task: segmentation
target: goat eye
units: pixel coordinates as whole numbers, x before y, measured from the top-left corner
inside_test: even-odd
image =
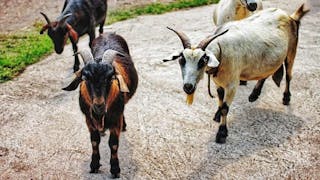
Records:
[[[186,61],[184,57],[182,56],[179,60],[179,64],[182,66],[184,66],[186,63]]]
[[[206,63],[205,62],[205,57],[204,57],[200,59],[198,63],[198,69],[200,69],[204,67]]]

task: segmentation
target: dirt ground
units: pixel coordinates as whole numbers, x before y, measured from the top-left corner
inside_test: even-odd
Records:
[[[136,94],[126,107],[125,114],[128,126],[127,132],[121,134],[119,156],[122,179],[320,179],[320,92],[319,88],[320,70],[319,62],[320,56],[320,4],[318,0],[311,0],[313,10],[301,21],[300,38],[291,86],[292,98],[290,107],[281,104],[284,81],[279,89],[269,79],[266,83],[259,100],[253,103],[248,103],[248,97],[256,82],[249,82],[248,86],[239,88],[229,112],[229,134],[226,144],[215,144],[215,135],[219,125],[211,120],[217,108],[217,99],[210,99],[207,93],[205,78],[199,85],[193,106],[185,105],[185,95],[182,89],[182,81],[178,64],[173,62],[164,64],[160,61],[182,46],[176,35],[164,28],[169,25],[186,32],[195,43],[212,33],[215,28],[212,24],[212,11],[215,5],[153,16],[144,16],[121,22],[105,27],[105,31],[115,31],[127,39],[140,79],[139,86]],[[97,174],[89,174],[89,167],[91,152],[89,133],[78,104],[78,91],[65,92],[60,89],[71,81],[73,60],[71,46],[67,46],[62,55],[52,54],[39,63],[28,67],[23,74],[11,81],[0,85],[0,179],[106,179],[110,178],[109,167],[110,151],[108,147],[108,135],[101,139],[101,172]],[[281,1],[275,0],[264,1],[265,7],[280,7],[291,13],[301,4],[300,0]],[[80,41],[80,49],[88,48],[88,39],[83,37]]]

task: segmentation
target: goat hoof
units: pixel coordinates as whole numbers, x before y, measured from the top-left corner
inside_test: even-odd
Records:
[[[240,85],[242,85],[246,86],[247,85],[247,81],[244,81],[240,80]]]
[[[283,105],[289,105],[290,103],[290,98],[288,99],[283,99]]]
[[[226,125],[221,125],[219,128],[219,130],[216,136],[216,143],[222,144],[226,143],[226,139],[228,135],[228,131]]]
[[[96,164],[91,163],[90,168],[91,166],[91,170],[90,173],[98,173],[99,171],[99,169],[101,165],[100,163]]]
[[[226,142],[226,137],[218,137],[217,135],[216,139],[216,143],[221,144],[225,144]]]
[[[253,102],[257,100],[259,96],[255,94],[251,94],[248,99],[249,99],[249,102]]]
[[[112,178],[115,179],[116,178],[120,178],[120,173],[115,173],[117,174],[112,174]]]
[[[97,169],[93,169],[89,172],[92,173],[98,173],[100,171]]]
[[[91,168],[90,174],[91,173],[98,173],[99,171],[99,169],[101,165],[100,163],[99,166],[96,168]]]
[[[123,132],[127,131],[126,127],[123,127],[122,129],[122,133]]]
[[[110,171],[112,175],[113,178],[119,178],[120,176],[120,168],[118,167],[111,167]]]
[[[289,105],[290,101],[290,96],[291,96],[290,92],[288,93],[284,93],[283,96],[284,94],[283,99],[283,105]]]

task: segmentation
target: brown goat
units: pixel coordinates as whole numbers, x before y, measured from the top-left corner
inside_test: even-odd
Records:
[[[78,50],[77,43],[79,37],[85,34],[89,34],[89,46],[91,47],[93,39],[95,39],[95,27],[99,24],[99,32],[103,34],[103,27],[105,22],[107,10],[107,0],[65,0],[64,6],[62,11],[59,17],[55,21],[51,21],[46,14],[41,12],[45,19],[47,24],[42,27],[40,34],[43,34],[48,29],[48,35],[51,39],[54,45],[55,53],[61,54],[63,51],[68,38],[69,38],[72,44],[73,50],[75,54]],[[75,60],[73,68],[75,73],[79,68],[79,63],[78,55],[75,55]]]
[[[111,166],[110,173],[116,178],[120,176],[120,170],[118,156],[117,154],[119,142],[120,131],[126,129],[125,119],[123,114],[125,105],[134,94],[138,84],[138,76],[132,60],[129,51],[126,41],[121,36],[111,33],[106,33],[101,35],[93,41],[92,50],[93,54],[88,51],[81,51],[79,53],[84,61],[85,66],[76,73],[76,77],[69,86],[62,89],[69,91],[75,90],[80,83],[80,95],[79,99],[80,107],[86,118],[86,122],[90,133],[93,152],[92,153],[92,160],[90,165],[91,169],[90,173],[97,173],[100,166],[100,155],[99,151],[100,133],[108,129],[110,130],[109,145],[111,152],[111,157],[110,162]]]

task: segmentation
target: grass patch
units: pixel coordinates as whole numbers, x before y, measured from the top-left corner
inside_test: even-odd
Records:
[[[53,45],[50,39],[46,36],[41,36],[37,33],[33,31],[28,33],[18,34],[0,34],[0,83],[4,82],[11,79],[20,73],[24,70],[26,66],[34,63],[38,61],[42,57],[47,54],[51,53],[53,50]]]
[[[39,35],[39,30],[43,24],[40,22],[35,22],[33,30],[26,32],[15,34],[0,34],[0,83],[7,81],[13,78],[23,71],[27,66],[34,63],[39,61],[44,56],[49,54],[53,52],[53,44],[47,35]],[[160,14],[181,9],[196,7],[211,4],[216,3],[220,0],[179,0],[169,3],[164,4],[158,3],[154,3],[140,7],[136,7],[128,9],[116,10],[108,13],[107,20],[107,24],[111,24],[115,22],[121,21],[136,17],[140,15],[153,14]]]
[[[219,0],[177,0],[177,1],[169,3],[162,4],[160,3],[154,3],[140,7],[136,7],[128,9],[122,9],[113,11],[108,13],[107,20],[107,24],[111,24],[115,22],[121,21],[129,19],[136,17],[140,15],[155,14],[162,14],[166,12],[174,11],[176,10],[189,8],[207,5],[219,2]]]

